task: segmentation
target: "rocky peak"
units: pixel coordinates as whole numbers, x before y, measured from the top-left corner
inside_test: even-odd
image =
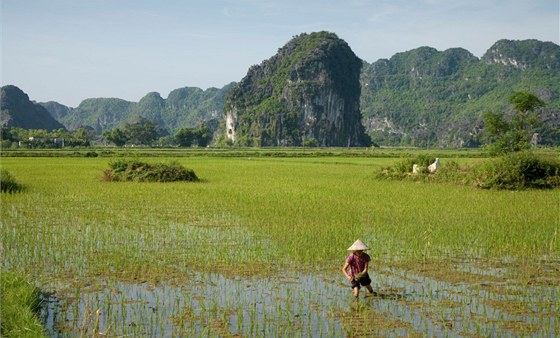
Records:
[[[158,92],[151,92],[147,94],[142,98],[141,98],[138,104],[147,105],[155,105],[159,107],[163,107],[165,103],[165,101]]]
[[[17,127],[25,129],[44,129],[48,131],[59,129],[64,129],[63,125],[53,118],[45,108],[39,104],[31,101],[26,93],[17,87],[12,85],[6,85],[1,88],[0,101],[0,124],[4,127]]]
[[[431,47],[420,47],[409,51],[396,54],[388,61],[384,61],[379,65],[374,66],[380,70],[388,67],[391,74],[407,72],[411,78],[417,77],[421,78],[426,76],[433,77],[449,76],[461,70],[464,65],[471,62],[478,62],[478,59],[468,51],[462,48],[452,48],[441,52]]]
[[[276,55],[258,65],[252,66],[245,77],[232,89],[225,101],[226,123],[226,137],[236,144],[251,146],[298,146],[312,143],[323,146],[357,146],[366,143],[359,109],[360,87],[359,80],[362,62],[352,51],[346,42],[329,32],[299,34],[281,48]]]
[[[45,108],[50,114],[52,116],[58,121],[60,121],[71,113],[72,109],[69,107],[65,105],[59,103],[55,101],[50,101],[46,102],[40,102],[39,104]]]
[[[560,70],[560,46],[550,42],[544,42],[532,39],[526,40],[509,40],[503,39],[498,41],[483,55],[482,60],[488,64],[497,63],[523,70],[537,67],[545,69],[556,70]]]

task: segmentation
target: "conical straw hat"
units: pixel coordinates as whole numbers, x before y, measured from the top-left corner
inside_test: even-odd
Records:
[[[370,248],[359,239],[355,241],[347,250],[352,251],[367,250]]]

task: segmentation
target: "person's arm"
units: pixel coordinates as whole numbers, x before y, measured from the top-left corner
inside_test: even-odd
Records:
[[[347,270],[349,266],[349,263],[347,262],[345,262],[344,267],[343,265],[342,271],[346,277],[347,279],[351,281],[352,279],[352,277],[348,274]]]
[[[360,274],[360,275],[364,275],[368,272],[368,268],[369,262],[366,262],[363,270]]]

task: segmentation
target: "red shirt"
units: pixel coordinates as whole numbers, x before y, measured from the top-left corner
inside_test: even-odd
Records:
[[[354,254],[349,255],[346,260],[350,267],[350,273],[352,277],[356,277],[358,274],[364,270],[366,263],[368,263],[371,259],[369,255],[364,252],[361,256],[358,256]]]

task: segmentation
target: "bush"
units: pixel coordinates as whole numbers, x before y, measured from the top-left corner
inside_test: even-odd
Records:
[[[419,168],[419,174],[423,174],[428,172],[427,167],[435,161],[435,157],[428,155],[422,154],[412,158],[404,158],[397,162],[394,166],[390,167],[384,167],[378,175],[378,177],[385,178],[402,179],[411,176],[414,164],[417,164]]]
[[[530,152],[519,152],[510,154],[494,160],[484,163],[474,168],[470,174],[475,185],[481,188],[494,189],[520,190],[529,188],[546,189],[560,187],[560,161],[556,159],[544,157],[540,157]]]
[[[532,188],[537,189],[547,189],[560,187],[560,161],[556,158],[544,156],[538,156],[531,152],[518,152],[506,155],[502,157],[489,160],[471,168],[467,167],[461,167],[456,161],[448,161],[440,166],[434,174],[427,174],[427,165],[433,162],[433,158],[425,155],[421,155],[415,158],[409,158],[399,161],[392,167],[383,168],[378,174],[377,178],[404,179],[418,181],[452,183],[467,185],[471,184],[477,187],[487,189],[495,189],[520,190]],[[418,174],[412,174],[412,168],[413,164],[418,164],[420,169]]]
[[[23,185],[17,182],[15,178],[7,171],[3,170],[0,169],[0,184],[1,192],[13,193],[20,192],[23,190]]]
[[[163,182],[186,181],[199,181],[193,170],[185,168],[175,161],[168,164],[161,163],[155,164],[151,164],[135,160],[120,159],[109,162],[110,169],[105,170],[103,180],[106,181],[123,181],[146,182]]]
[[[304,140],[302,145],[304,146],[302,147],[319,147],[320,144],[319,143],[315,138],[310,138],[305,140]]]
[[[446,161],[445,165],[440,166],[432,177],[437,181],[442,182],[451,182],[466,185],[471,181],[468,176],[468,172],[469,168],[465,166],[466,167],[461,167],[456,161],[450,160],[451,161]]]

